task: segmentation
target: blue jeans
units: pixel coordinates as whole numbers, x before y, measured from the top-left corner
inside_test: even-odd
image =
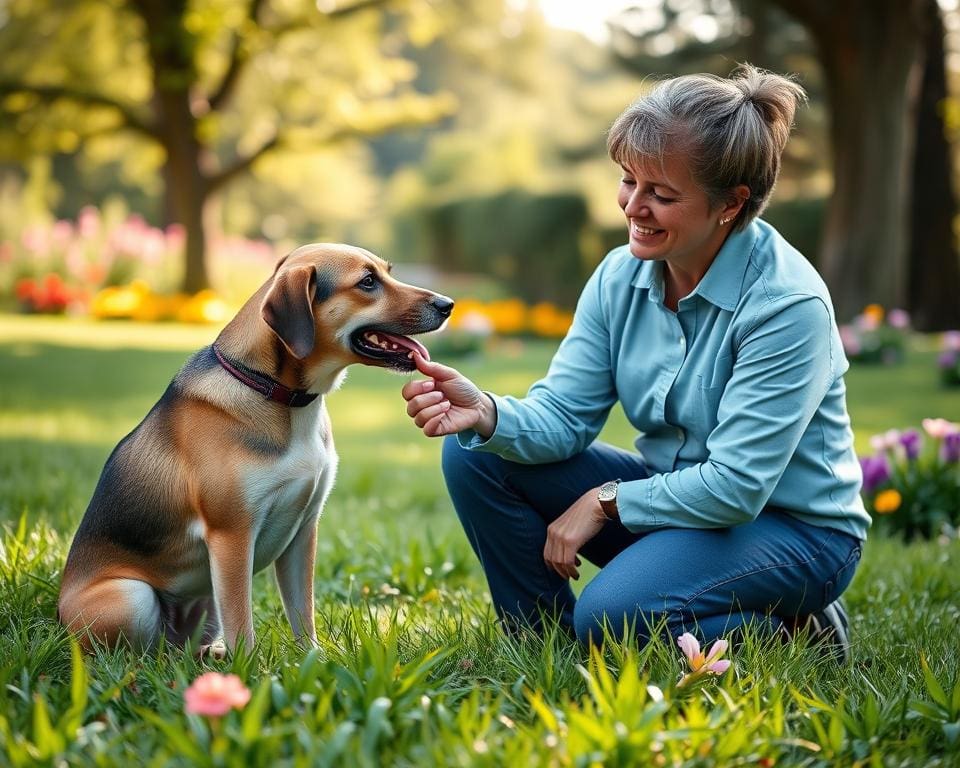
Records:
[[[442,466],[449,493],[468,538],[484,569],[497,613],[508,628],[519,624],[539,628],[542,615],[551,615],[583,642],[600,638],[605,623],[616,636],[628,627],[641,641],[649,638],[650,629],[663,621],[671,638],[690,630],[706,642],[729,633],[748,622],[761,622],[774,631],[786,620],[821,610],[845,591],[860,559],[862,541],[841,531],[808,524],[769,506],[751,523],[720,529],[663,528],[646,534],[632,533],[617,522],[609,522],[579,553],[601,569],[576,600],[567,580],[548,569],[543,558],[547,526],[588,490],[609,479],[636,480],[650,476],[639,455],[596,442],[581,454],[554,464],[528,465],[511,462],[493,454],[463,450],[452,436],[443,445]]]

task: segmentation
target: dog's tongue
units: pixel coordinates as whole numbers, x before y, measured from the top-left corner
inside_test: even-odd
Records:
[[[378,330],[377,335],[390,343],[409,350],[418,352],[424,360],[430,360],[430,356],[428,350],[421,343],[410,337],[395,335]]]

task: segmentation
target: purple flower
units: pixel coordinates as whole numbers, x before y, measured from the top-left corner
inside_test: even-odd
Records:
[[[910,429],[901,434],[900,439],[900,443],[904,449],[906,456],[908,460],[914,460],[919,456],[921,443],[921,437],[918,431],[914,429]]]
[[[890,478],[890,469],[886,457],[882,455],[864,457],[860,459],[863,476],[863,487],[865,492],[870,493]]]
[[[938,366],[942,369],[950,369],[955,366],[960,358],[960,353],[954,350],[948,350],[941,353],[938,357]]]
[[[943,439],[942,452],[943,460],[948,463],[955,463],[960,461],[960,431],[947,434]]]

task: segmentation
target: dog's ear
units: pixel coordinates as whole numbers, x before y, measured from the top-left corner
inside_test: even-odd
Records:
[[[303,359],[312,352],[315,344],[315,331],[313,309],[313,296],[316,283],[316,268],[310,265],[289,268],[277,273],[274,278],[273,284],[265,297],[261,310],[263,319],[296,358]]]

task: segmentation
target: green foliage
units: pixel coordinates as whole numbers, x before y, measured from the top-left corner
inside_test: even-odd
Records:
[[[781,202],[774,201],[764,210],[762,218],[776,228],[784,238],[810,261],[814,266],[818,266],[823,227],[823,220],[827,202],[826,198],[817,197],[809,198],[799,197]]]
[[[776,644],[750,631],[727,652],[734,665],[724,676],[678,687],[686,666],[674,643],[659,639],[640,649],[611,640],[592,655],[554,629],[543,638],[502,636],[495,622],[482,573],[449,507],[437,467],[437,444],[420,437],[403,412],[399,378],[373,369],[357,369],[329,400],[341,462],[338,482],[320,525],[316,575],[319,649],[301,649],[293,641],[271,576],[255,577],[256,647],[223,661],[203,661],[169,646],[143,656],[121,649],[83,658],[55,619],[58,582],[69,540],[112,445],[143,416],[190,350],[209,340],[210,330],[175,326],[73,323],[48,319],[1,318],[0,365],[7,376],[0,401],[0,674],[5,706],[0,711],[0,765],[380,766],[627,765],[950,765],[956,762],[960,688],[955,667],[960,541],[905,543],[873,536],[847,598],[854,630],[854,663],[839,669],[802,643]],[[931,370],[932,348],[893,371],[870,368],[849,377],[855,423],[899,423],[913,419],[913,388],[895,383]],[[216,720],[184,713],[183,692],[193,679],[210,669],[237,674],[253,692],[247,707]],[[527,343],[525,357],[486,356],[463,367],[492,389],[518,395],[542,371],[553,348],[549,343]],[[631,434],[618,415],[603,437],[625,446]],[[885,385],[873,389],[873,378],[882,371]]]
[[[427,254],[430,260],[448,270],[491,274],[517,287],[521,298],[531,302],[547,300],[569,306],[573,304],[592,266],[581,247],[587,226],[588,214],[584,199],[577,193],[539,194],[520,189],[512,189],[494,195],[456,200],[420,209],[400,220],[398,234],[401,250]]]

